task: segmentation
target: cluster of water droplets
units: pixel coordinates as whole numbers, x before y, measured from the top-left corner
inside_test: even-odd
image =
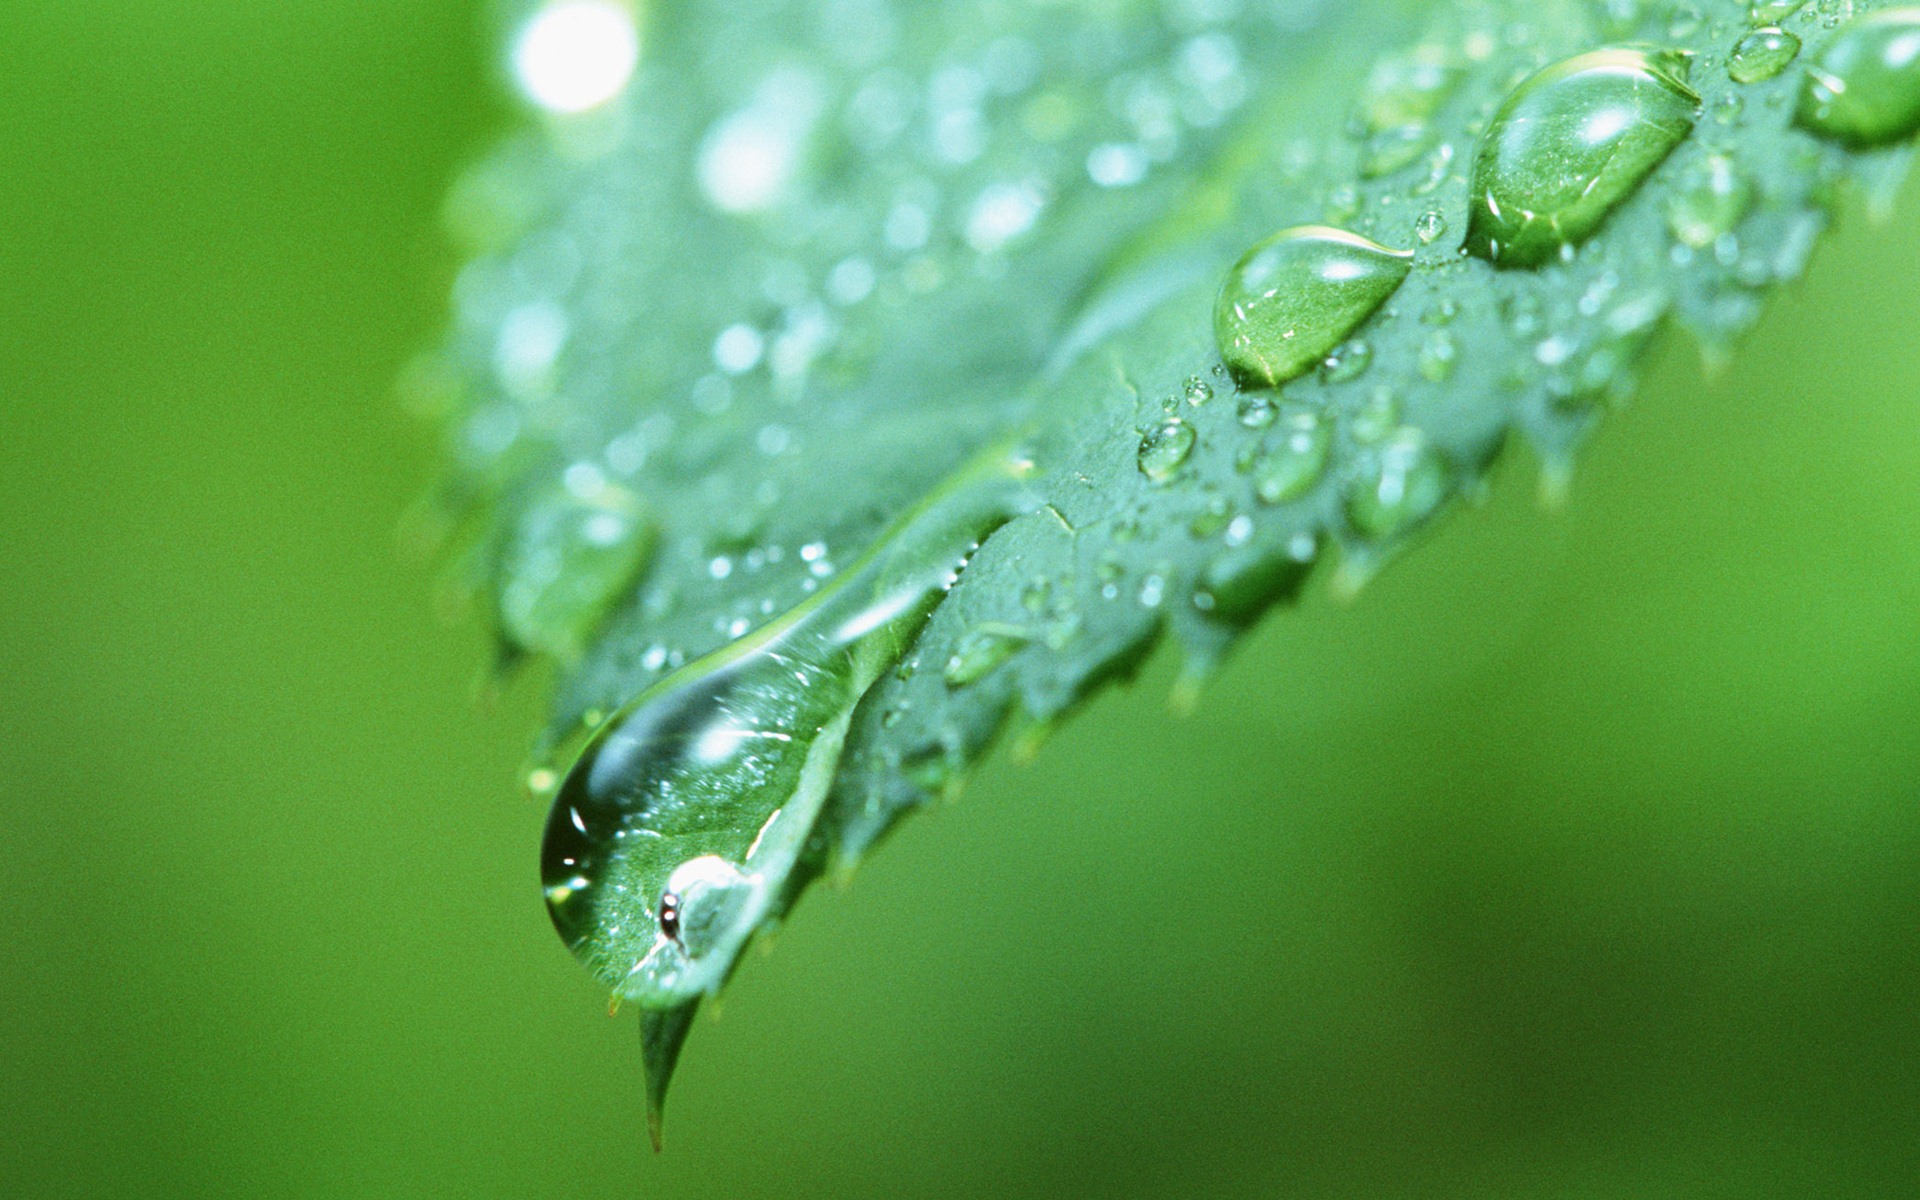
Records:
[[[455,288],[457,371],[423,368],[421,389],[462,412],[454,446],[474,493],[517,488],[488,544],[500,628],[517,647],[571,657],[624,604],[629,636],[574,679],[578,725],[532,773],[535,789],[555,795],[543,859],[547,899],[564,939],[611,987],[655,1010],[681,1009],[718,988],[744,940],[783,903],[788,877],[808,852],[849,724],[867,692],[889,680],[976,689],[1036,644],[1059,649],[1080,633],[1074,578],[1036,574],[1019,591],[1019,611],[971,621],[924,664],[908,649],[984,537],[1011,520],[1070,520],[1017,485],[1032,464],[1000,452],[963,470],[873,542],[871,513],[823,525],[821,503],[843,474],[851,491],[885,409],[833,406],[915,382],[910,368],[969,350],[943,341],[906,347],[905,308],[942,303],[971,314],[1029,250],[1043,266],[1045,235],[1067,195],[1142,196],[1251,96],[1249,21],[1236,4],[1196,0],[1164,6],[1172,52],[1136,56],[1097,19],[1060,28],[989,5],[981,28],[919,47],[900,0],[839,0],[797,8],[821,54],[792,57],[760,36],[703,101],[640,112],[650,88],[641,22],[614,0],[556,0],[530,11],[511,45],[514,76],[548,122],[457,191],[451,214],[480,251]],[[1673,173],[1659,214],[1675,264],[1707,255],[1747,288],[1791,272],[1811,225],[1773,226],[1774,244],[1742,234],[1770,198],[1712,132],[1751,104],[1768,106],[1831,145],[1889,145],[1920,127],[1920,8],[1854,18],[1845,0],[1758,0],[1738,28],[1679,3],[1659,6],[1666,35],[1723,48],[1697,57],[1634,41],[1526,65],[1501,97],[1465,96],[1474,67],[1525,48],[1473,31],[1386,59],[1367,77],[1340,150],[1279,149],[1281,175],[1337,177],[1313,219],[1261,238],[1228,269],[1212,311],[1219,363],[1164,390],[1133,451],[1144,498],[1098,521],[1110,547],[1084,564],[1099,601],[1159,614],[1178,598],[1213,620],[1249,618],[1337,538],[1360,561],[1424,524],[1469,478],[1498,429],[1463,436],[1433,417],[1466,364],[1461,312],[1491,313],[1521,353],[1496,385],[1546,423],[1570,430],[1629,380],[1632,352],[1675,301],[1600,255],[1595,238],[1657,169]],[[1171,496],[1185,505],[1178,531],[1210,548],[1201,568],[1150,548]],[[951,465],[965,449],[914,430],[909,414],[892,442],[901,459]],[[981,736],[946,731],[925,780],[948,780]],[[982,385],[978,424],[1007,425],[1019,388]],[[1579,282],[1544,303],[1527,278],[1547,270]],[[1648,27],[1647,5],[1607,3],[1622,31]],[[742,21],[717,3],[660,20]],[[686,176],[632,170],[635,160],[688,163]],[[660,278],[704,281],[685,296],[662,291]],[[654,477],[678,481],[664,514]],[[1030,375],[1033,357],[1012,357],[1008,379]],[[1814,29],[1834,33],[1803,63]],[[545,193],[529,162],[562,181]]]

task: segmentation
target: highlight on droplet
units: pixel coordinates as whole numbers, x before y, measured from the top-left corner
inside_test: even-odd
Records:
[[[552,113],[569,114],[584,112],[607,103],[628,87],[639,61],[640,39],[634,10],[615,0],[557,0],[538,9],[523,25],[512,42],[511,68],[518,87],[532,103]]]

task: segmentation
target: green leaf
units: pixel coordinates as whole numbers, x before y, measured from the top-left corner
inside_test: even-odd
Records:
[[[745,943],[824,869],[848,870],[902,814],[950,791],[1003,730],[1027,748],[1094,688],[1132,672],[1164,633],[1182,648],[1187,701],[1247,623],[1296,592],[1322,560],[1352,590],[1479,481],[1513,434],[1532,448],[1556,497],[1602,413],[1627,399],[1648,341],[1676,320],[1715,358],[1753,321],[1769,287],[1798,276],[1847,179],[1884,198],[1910,161],[1903,96],[1870,106],[1884,144],[1817,136],[1807,72],[1872,4],[1822,3],[1775,17],[1804,47],[1789,66],[1775,37],[1728,58],[1753,28],[1745,3],[1489,0],[1418,17],[1401,5],[1087,1],[1035,4],[715,1],[649,9],[637,74],[610,102],[578,113],[546,112],[454,189],[449,220],[471,244],[448,344],[411,377],[417,400],[447,414],[453,463],[439,508],[463,534],[465,578],[492,597],[508,651],[558,654],[561,695],[539,782],[552,787],[597,727],[555,810],[548,881],[563,932],[602,977],[646,1011],[655,1116],[695,1004],[723,985]],[[1294,226],[1332,226],[1412,258],[1338,303],[1274,304],[1242,329],[1221,283],[1255,244]],[[701,758],[689,733],[724,708],[754,753]],[[1217,334],[1304,339],[1314,354],[1222,358]],[[1242,298],[1271,296],[1317,259],[1295,254]],[[528,46],[539,15],[515,24],[522,82],[543,96]],[[556,885],[561,842],[602,856]],[[1879,58],[1875,87],[1915,87]]]

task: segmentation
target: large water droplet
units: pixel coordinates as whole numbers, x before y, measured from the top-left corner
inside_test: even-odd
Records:
[[[1795,34],[1775,27],[1764,27],[1748,34],[1737,43],[1730,55],[1727,66],[1729,77],[1738,83],[1750,84],[1776,77],[1800,53],[1801,41]]]
[[[1140,443],[1137,460],[1140,471],[1150,480],[1156,483],[1163,483],[1173,478],[1184,464],[1193,450],[1197,436],[1192,426],[1177,417],[1170,417],[1148,432]]]
[[[1524,81],[1502,104],[1480,141],[1474,168],[1466,249],[1503,267],[1536,267],[1586,240],[1692,130],[1700,100],[1685,82],[1685,59],[1676,53],[1630,47],[1595,50],[1549,66]]]
[[[1369,471],[1356,480],[1347,503],[1349,520],[1357,532],[1371,540],[1383,540],[1409,530],[1432,514],[1451,492],[1452,473],[1448,463],[1419,430],[1410,427],[1397,430],[1372,457]]]
[[[1222,357],[1237,378],[1247,386],[1273,386],[1298,376],[1317,364],[1377,310],[1402,283],[1411,269],[1412,253],[1391,250],[1358,235],[1326,226],[1297,226],[1280,231],[1249,250],[1231,270],[1215,304],[1214,326]]]
[[[608,611],[627,594],[651,557],[656,529],[637,496],[590,471],[577,474],[590,477],[577,487],[561,486],[528,505],[502,547],[498,558],[497,611],[502,635],[520,649],[566,658],[578,654]]]
[[[1809,131],[1851,146],[1874,146],[1908,137],[1920,128],[1920,6],[1885,10],[1853,21],[1834,38],[1816,65],[1808,68],[1795,117]]]
[[[1035,505],[1021,481],[1029,467],[1017,457],[995,454],[972,465],[899,520],[880,541],[797,608],[716,653],[687,665],[640,694],[600,726],[567,773],[554,799],[542,850],[542,877],[555,927],[575,955],[621,996],[655,1013],[680,1010],[719,989],[746,940],[771,913],[815,826],[846,728],[860,699],[895,666],[980,540],[1005,521]]]

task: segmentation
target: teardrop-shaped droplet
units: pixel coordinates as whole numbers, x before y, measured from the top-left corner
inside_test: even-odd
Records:
[[[1805,77],[1796,114],[1797,123],[1815,134],[1855,147],[1874,146],[1902,139],[1920,130],[1920,6],[1889,9],[1856,19],[1837,35]]]
[[[1554,64],[1529,77],[1502,103],[1481,139],[1473,171],[1466,249],[1503,267],[1537,267],[1586,240],[1692,130],[1700,99],[1686,84],[1686,58],[1676,53],[1631,46],[1595,50]]]
[[[600,480],[596,472],[593,480],[578,487],[560,487],[528,504],[499,552],[495,601],[502,635],[519,649],[566,658],[578,654],[610,609],[628,593],[652,556],[656,529],[639,498],[626,489]]]
[[[1763,27],[1748,34],[1736,44],[1729,57],[1727,67],[1729,77],[1738,83],[1750,84],[1774,78],[1799,55],[1802,41],[1794,34],[1776,27]]]
[[[1265,504],[1281,504],[1300,497],[1316,483],[1325,468],[1331,448],[1331,432],[1315,412],[1296,409],[1282,421],[1277,444],[1253,464],[1252,480],[1256,496]]]
[[[1411,268],[1413,253],[1394,251],[1355,234],[1326,226],[1297,226],[1280,231],[1250,249],[1231,270],[1214,306],[1215,332],[1223,359],[1239,380],[1247,386],[1273,386],[1296,377],[1316,365],[1381,306],[1403,282]]]
[[[1192,425],[1177,417],[1170,417],[1144,435],[1140,444],[1137,459],[1140,471],[1152,482],[1163,483],[1173,478],[1188,459],[1198,438]]]
[[[789,613],[649,687],[602,724],[570,768],[554,799],[542,849],[542,875],[552,920],[571,951],[619,996],[655,1013],[679,1010],[718,990],[746,941],[774,910],[813,832],[852,712],[874,683],[891,671],[981,539],[1013,516],[1036,506],[1022,482],[1029,466],[1016,456],[995,453],[971,465],[898,521],[873,548]]]
[[[991,673],[1029,641],[1026,631],[1010,626],[991,624],[972,629],[962,636],[944,667],[943,680],[950,687],[963,687],[975,682]]]
[[[1728,232],[1744,217],[1751,206],[1753,195],[1752,185],[1739,172],[1732,160],[1722,155],[1711,155],[1704,160],[1696,176],[1685,183],[1671,197],[1667,206],[1668,226],[1677,240],[1694,249],[1704,249]]]

